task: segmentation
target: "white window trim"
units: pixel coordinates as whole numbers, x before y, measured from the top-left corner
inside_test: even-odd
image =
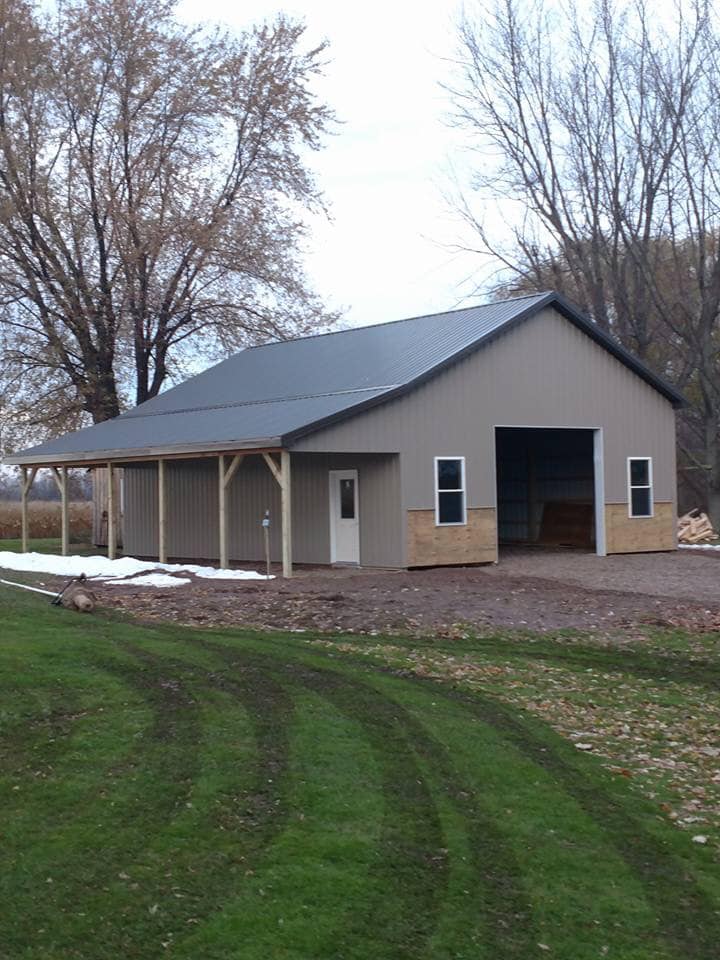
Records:
[[[646,519],[654,517],[654,495],[653,472],[653,464],[652,457],[648,456],[633,456],[627,458],[627,483],[628,505],[628,517],[631,519]],[[637,515],[633,514],[632,509],[632,489],[645,489],[649,490],[650,507],[650,513]],[[648,464],[648,484],[637,485],[633,485],[631,481],[631,464],[636,461],[646,461]]]
[[[435,500],[435,526],[463,526],[467,525],[467,502],[465,460],[464,456],[448,456],[434,456],[434,478]],[[438,463],[442,461],[459,461],[461,465],[461,488],[450,490],[443,490],[442,493],[462,493],[462,521],[456,522],[440,522],[439,515],[439,496],[440,492],[438,484]]]

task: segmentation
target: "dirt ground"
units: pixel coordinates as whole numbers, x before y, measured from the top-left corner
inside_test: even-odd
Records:
[[[340,569],[300,569],[290,582],[278,578],[269,582],[192,579],[192,584],[163,590],[99,583],[95,588],[101,604],[125,610],[142,619],[161,620],[199,626],[236,625],[295,630],[374,633],[413,632],[450,632],[468,627],[487,629],[494,626],[546,631],[571,628],[606,632],[641,625],[678,626],[701,631],[720,630],[720,554],[707,551],[679,551],[675,553],[601,557],[570,550],[505,550],[499,564],[472,568],[440,568],[411,572]]]

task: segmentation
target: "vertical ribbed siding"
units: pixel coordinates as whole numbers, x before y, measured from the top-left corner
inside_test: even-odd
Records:
[[[156,557],[158,552],[158,521],[157,466],[153,463],[128,465],[125,469],[125,537],[124,552],[129,555],[144,557]]]
[[[266,509],[270,509],[270,529],[271,557],[275,562],[281,559],[281,523],[279,486],[261,457],[249,456],[242,463],[232,481],[229,491],[229,550],[231,559],[258,561],[264,558],[264,543],[262,521]]]
[[[675,414],[670,402],[557,312],[549,308],[401,398],[297,441],[294,450],[367,451],[398,450],[401,454],[402,498],[406,508],[431,508],[434,502],[433,456],[466,456],[468,503],[470,507],[495,506],[494,426],[603,428],[606,502],[626,502],[626,457],[653,456],[656,500],[675,500]]]
[[[215,457],[192,461],[166,461],[168,553],[172,557],[212,559],[218,555],[219,545],[218,520],[218,466]]]
[[[329,494],[329,470],[358,469],[361,564],[375,566],[401,566],[403,562],[403,533],[398,456],[355,454],[292,454],[293,559],[295,563],[326,564],[330,559]],[[218,554],[218,469],[216,458],[166,461],[166,478],[168,497],[168,551],[172,558],[215,560]],[[271,558],[281,560],[280,489],[260,456],[247,455],[230,484],[228,500],[229,553],[233,562],[261,562],[264,558],[263,518],[267,508],[271,512]],[[129,465],[126,470],[127,553],[141,556],[157,556],[157,468],[155,464]]]

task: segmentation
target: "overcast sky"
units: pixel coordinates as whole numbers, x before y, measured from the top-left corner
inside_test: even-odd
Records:
[[[460,136],[445,124],[449,104],[440,84],[451,78],[457,3],[401,0],[368,0],[354,4],[317,0],[278,2],[271,0],[184,0],[179,12],[189,20],[221,21],[238,28],[271,17],[280,10],[306,21],[309,43],[325,38],[329,41],[327,76],[317,90],[334,109],[343,124],[324,150],[311,159],[330,204],[333,221],[314,220],[307,266],[317,288],[331,306],[346,308],[345,323],[362,325],[460,306],[472,287],[463,281],[484,266],[472,256],[455,254],[447,248],[461,236],[461,227],[443,198],[449,165],[458,163]]]

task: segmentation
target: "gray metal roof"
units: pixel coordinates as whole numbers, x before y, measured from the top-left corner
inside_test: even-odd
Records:
[[[683,398],[556,294],[546,293],[398,321],[249,348],[116,418],[29,449],[7,459],[11,463],[72,462],[136,456],[289,444],[297,437],[406,391],[546,306],[552,305],[677,405]]]

